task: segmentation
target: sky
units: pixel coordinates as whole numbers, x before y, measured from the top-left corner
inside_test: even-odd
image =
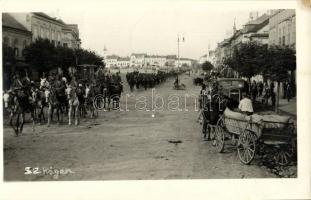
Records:
[[[163,3],[146,3],[148,4],[136,3],[123,4],[113,3],[108,4],[99,8],[95,8],[79,11],[66,11],[60,9],[48,12],[49,15],[59,17],[66,23],[74,23],[78,25],[83,48],[94,50],[99,54],[103,56],[103,50],[106,45],[108,55],[115,54],[122,56],[128,56],[132,53],[146,53],[152,55],[164,55],[173,54],[177,55],[178,49],[177,39],[178,35],[186,40],[180,43],[180,56],[190,58],[197,59],[208,52],[209,45],[211,50],[232,32],[235,18],[237,28],[240,29],[249,19],[250,12],[255,12],[254,10],[224,9],[212,9],[203,3],[191,4],[186,4],[171,2],[165,2]]]

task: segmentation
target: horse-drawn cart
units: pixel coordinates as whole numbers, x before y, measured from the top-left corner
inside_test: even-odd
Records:
[[[218,152],[224,152],[225,143],[230,140],[237,148],[238,156],[242,163],[246,164],[250,164],[254,158],[256,154],[260,152],[264,154],[267,147],[273,148],[273,155],[270,155],[278,165],[288,165],[294,157],[296,152],[296,130],[294,122],[291,118],[277,115],[264,115],[262,116],[258,115],[248,116],[243,118],[243,116],[232,116],[233,111],[228,111],[232,113],[224,113],[218,121],[217,125],[213,127],[214,134],[214,144]]]

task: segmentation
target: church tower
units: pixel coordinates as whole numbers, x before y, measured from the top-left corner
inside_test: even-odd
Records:
[[[105,44],[104,46],[104,50],[103,48],[104,56],[105,61],[107,57],[107,53],[108,51]]]
[[[233,32],[233,36],[235,34],[237,30],[236,27],[236,18],[234,18]]]

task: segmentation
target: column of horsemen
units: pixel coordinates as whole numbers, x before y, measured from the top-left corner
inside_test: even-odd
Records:
[[[92,119],[97,112],[94,106],[94,99],[97,95],[101,95],[97,103],[106,110],[115,109],[118,107],[119,101],[123,88],[121,77],[119,73],[113,74],[109,72],[102,72],[94,74],[94,78],[82,79],[80,78],[79,73],[72,74],[65,76],[57,73],[51,74],[47,77],[40,78],[40,81],[34,81],[29,78],[27,74],[22,78],[20,74],[16,74],[13,78],[10,88],[4,90],[3,99],[5,111],[10,115],[9,123],[15,131],[15,135],[17,136],[22,132],[26,113],[30,113],[33,129],[36,121],[40,123],[45,122],[47,117],[47,124],[49,126],[53,118],[55,112],[57,116],[57,123],[60,124],[63,120],[63,116],[68,114],[68,124],[71,125],[73,124],[78,125],[81,117],[87,117],[89,114]],[[47,116],[44,111],[47,110]]]
[[[106,110],[115,109],[119,109],[119,102],[123,88],[120,72],[113,74],[103,70],[99,70],[94,74],[94,78],[81,78],[79,73],[74,73],[67,76],[57,73],[51,74],[47,77],[43,76],[39,81],[34,81],[29,78],[27,74],[23,77],[19,74],[14,75],[12,84],[9,89],[4,89],[3,99],[5,111],[8,111],[10,117],[9,122],[17,136],[22,132],[26,113],[30,113],[33,131],[37,121],[39,124],[47,122],[48,127],[51,123],[55,112],[57,119],[57,125],[63,121],[64,115],[68,115],[68,124],[71,125],[73,124],[78,125],[81,117],[89,117],[93,118],[98,113],[95,105]],[[165,81],[170,74],[160,71],[158,73],[150,74],[136,72],[126,73],[126,78],[132,92],[135,85],[138,90],[141,87],[145,89],[152,87]],[[95,98],[100,95],[102,98]]]

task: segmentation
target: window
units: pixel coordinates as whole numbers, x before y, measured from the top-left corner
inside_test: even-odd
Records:
[[[18,39],[16,38],[13,43],[13,47],[16,48],[18,47]]]
[[[51,32],[51,40],[54,41],[55,39],[55,31],[53,29]]]
[[[44,38],[44,32],[45,32],[43,27],[40,27],[40,37],[43,38]]]
[[[36,38],[40,35],[38,35],[39,30],[38,32],[38,27],[36,25],[34,28],[33,34],[34,38]]]
[[[289,46],[291,42],[290,43],[291,39],[291,24],[288,24],[288,27],[287,38],[288,41],[287,42]]]
[[[27,41],[25,39],[23,42],[23,47],[24,49],[27,45]]]
[[[19,50],[16,46],[16,48],[14,48],[14,54],[17,58],[19,55]]]
[[[9,46],[9,38],[5,36],[3,40],[3,45],[5,46]]]
[[[285,43],[285,34],[282,38],[282,44],[284,47]]]
[[[65,47],[68,47],[68,44],[67,43],[63,43],[64,48]]]

